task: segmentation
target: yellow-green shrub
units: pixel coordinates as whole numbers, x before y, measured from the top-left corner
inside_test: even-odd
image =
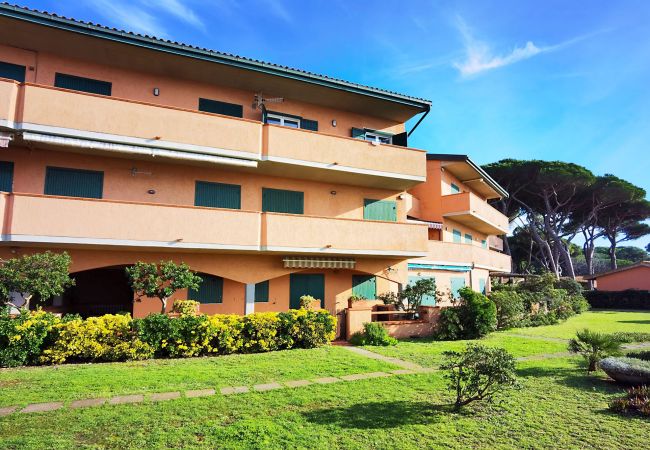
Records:
[[[9,308],[0,308],[0,367],[14,367],[27,364],[33,364],[38,362],[38,358],[54,326],[61,320],[53,314],[38,310],[33,312],[21,310],[18,316],[9,315]]]
[[[199,311],[200,305],[199,301],[189,300],[175,300],[173,304],[172,312],[182,315],[197,315]]]
[[[116,361],[146,359],[153,356],[153,348],[139,339],[132,330],[132,319],[127,315],[105,315],[100,317],[93,317],[83,320],[79,318],[54,324],[52,331],[54,341],[43,350],[40,361],[47,364],[60,363],[71,361]]]
[[[242,332],[244,325],[241,316],[233,315],[213,315],[208,317],[210,338],[209,347],[208,352],[214,354],[231,354],[241,351],[243,344],[243,339]]]
[[[242,322],[243,326],[242,331],[243,339],[242,352],[263,352],[277,350],[281,347],[282,336],[278,336],[280,322],[278,317],[278,313],[268,312],[266,313],[258,313],[247,315],[242,318]]]
[[[327,310],[312,311],[312,310],[301,309],[278,313],[278,318],[282,324],[281,327],[282,343],[284,348],[312,348],[327,344],[330,341],[334,339],[336,331],[336,318],[330,314]]]

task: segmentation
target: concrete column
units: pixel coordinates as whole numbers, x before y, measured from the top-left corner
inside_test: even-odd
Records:
[[[251,314],[255,312],[255,283],[250,283],[245,286],[245,315]]]

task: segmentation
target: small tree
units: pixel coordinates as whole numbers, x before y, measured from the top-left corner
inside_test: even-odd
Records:
[[[435,280],[431,278],[423,278],[417,280],[415,283],[407,285],[401,292],[397,293],[390,292],[378,295],[377,299],[382,301],[386,304],[393,304],[397,310],[402,310],[408,312],[417,312],[425,296],[432,296],[437,297],[438,295],[436,288]]]
[[[48,252],[22,256],[3,261],[0,267],[0,304],[5,304],[17,308],[11,301],[11,293],[19,293],[23,296],[24,302],[21,308],[28,309],[31,300],[35,294],[42,300],[63,294],[66,288],[73,285],[74,281],[69,277],[69,268],[72,260],[67,253],[55,253]]]
[[[468,344],[464,351],[460,352],[452,351],[443,352],[444,361],[440,368],[447,371],[445,377],[448,381],[448,389],[456,394],[454,409],[458,410],[471,402],[482,400],[492,401],[495,395],[505,390],[516,386],[515,363],[514,357],[503,348],[492,348],[477,344]]]
[[[198,289],[202,281],[201,277],[192,272],[186,263],[177,264],[172,261],[161,261],[159,264],[153,263],[138,262],[134,265],[125,269],[130,281],[131,287],[138,297],[146,296],[152,298],[158,298],[161,303],[161,313],[165,314],[168,300],[178,289]]]
[[[607,357],[616,355],[621,353],[621,341],[615,337],[609,334],[594,332],[586,328],[581,331],[577,332],[575,338],[571,339],[568,346],[569,351],[573,353],[579,353],[584,357],[588,364],[588,372],[592,372],[596,370],[598,362],[602,359]]]

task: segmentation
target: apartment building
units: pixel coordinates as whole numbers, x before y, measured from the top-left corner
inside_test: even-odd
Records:
[[[422,278],[435,278],[437,288],[443,295],[442,305],[449,304],[451,299],[456,297],[460,288],[468,286],[474,290],[485,293],[490,290],[490,272],[511,272],[511,261],[509,256],[502,253],[503,243],[499,236],[507,234],[509,226],[508,218],[490,205],[487,201],[508,196],[507,192],[466,155],[426,154],[427,181],[409,189],[407,216],[415,222],[426,222],[428,227],[427,256],[409,261],[408,266],[409,282]],[[435,298],[427,298],[423,303],[434,304]]]
[[[429,101],[289,68],[99,26],[2,3],[0,10],[0,209],[3,218],[0,258],[50,250],[69,252],[76,286],[47,305],[54,311],[96,314],[129,310],[136,318],[159,310],[159,303],[152,299],[134,299],[124,275],[124,267],[137,261],[182,260],[201,275],[203,282],[197,291],[176,293],[175,297],[197,299],[203,312],[247,314],[254,311],[278,311],[297,306],[301,295],[308,294],[322,300],[322,306],[335,313],[344,309],[351,293],[372,297],[376,292],[395,291],[409,281],[409,260],[426,257],[432,252],[429,224],[410,220],[409,190],[426,180],[430,168],[425,151],[408,147],[405,121],[429,111]],[[420,219],[434,220],[425,213]]]

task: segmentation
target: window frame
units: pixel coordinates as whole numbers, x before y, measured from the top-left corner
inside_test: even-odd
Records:
[[[452,229],[452,242],[455,243],[462,243],[462,233],[461,231],[456,229]]]
[[[473,244],[473,238],[472,234],[466,233],[464,235],[464,243],[467,244]]]
[[[296,116],[279,114],[274,112],[267,112],[266,119],[265,123],[278,126],[283,126],[289,128],[297,129],[301,129],[301,118]],[[296,127],[286,125],[284,122],[288,120],[296,123]],[[269,123],[269,118],[275,119],[280,121],[280,123]]]
[[[390,135],[374,131],[366,131],[364,135],[364,140],[377,144],[392,145],[392,135]],[[385,140],[386,142],[381,141]]]

